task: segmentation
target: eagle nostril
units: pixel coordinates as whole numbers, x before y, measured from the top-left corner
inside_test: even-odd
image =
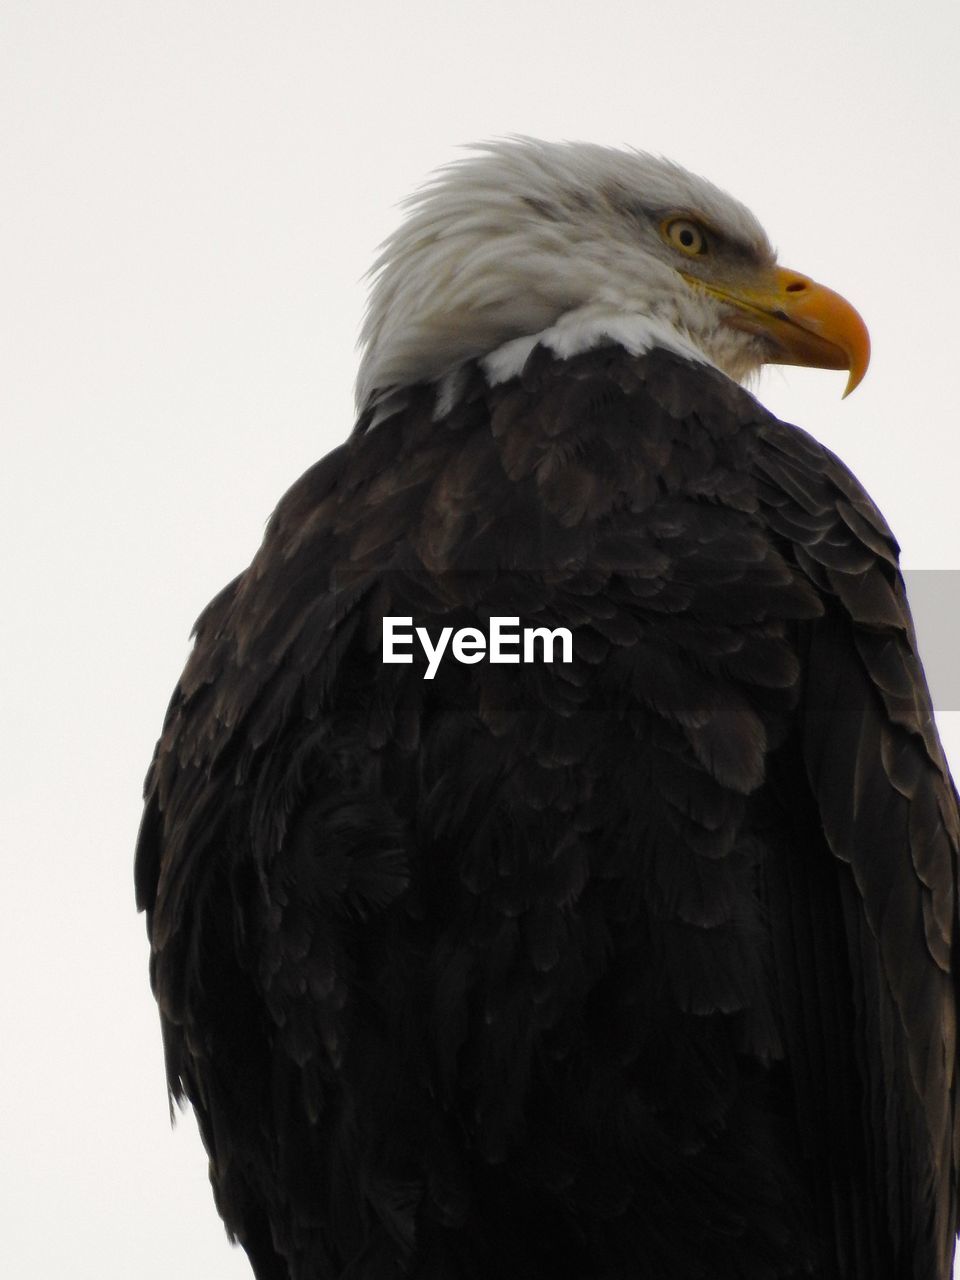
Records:
[[[788,284],[785,289],[786,292],[794,293],[803,292],[808,288],[808,282],[801,280],[795,280]]]

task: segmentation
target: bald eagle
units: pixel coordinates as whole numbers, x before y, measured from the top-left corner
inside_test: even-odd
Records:
[[[778,261],[753,215],[714,186],[659,158],[593,146],[512,140],[481,148],[423,189],[375,266],[352,434],[283,496],[253,562],[204,611],[148,776],[136,867],[172,1097],[192,1103],[207,1151],[217,1208],[261,1280],[727,1280],[947,1280],[957,1225],[957,801],[934,724],[891,531],[855,477],[815,439],[770,415],[739,383],[769,361],[848,370],[851,390],[869,362],[867,330],[847,301]],[[520,628],[543,641],[520,654]]]

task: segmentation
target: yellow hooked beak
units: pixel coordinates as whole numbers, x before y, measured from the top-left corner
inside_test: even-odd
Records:
[[[767,362],[850,370],[844,397],[854,390],[866,373],[870,357],[870,340],[865,324],[853,306],[837,293],[799,273],[785,268],[774,268],[760,284],[710,283],[683,272],[684,278],[691,284],[724,302],[732,309],[724,322],[736,329],[756,334],[769,340],[772,350]]]

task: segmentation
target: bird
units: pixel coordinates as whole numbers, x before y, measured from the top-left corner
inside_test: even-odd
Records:
[[[656,155],[601,145],[510,137],[475,146],[418,190],[372,269],[352,431],[281,498],[254,559],[203,611],[148,772],[135,868],[137,906],[145,912],[171,1101],[191,1104],[206,1148],[216,1208],[259,1280],[781,1280],[948,1280],[957,1230],[957,797],[938,736],[891,530],[851,470],[809,433],[768,413],[746,386],[770,362],[846,371],[849,393],[867,372],[870,337],[854,306],[806,274],[782,266],[754,214],[713,184]]]

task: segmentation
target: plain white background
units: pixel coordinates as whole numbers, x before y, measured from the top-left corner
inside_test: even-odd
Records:
[[[959,38],[954,4],[670,0],[580,3],[557,0],[335,4],[241,0],[7,0],[0,14],[2,420],[2,955],[2,1270],[12,1276],[212,1280],[250,1275],[242,1255],[225,1245],[191,1117],[169,1133],[156,1012],[148,990],[143,922],[134,914],[131,865],[142,778],[199,609],[250,558],[280,492],[348,431],[364,271],[398,215],[395,204],[462,143],[512,132],[631,145],[666,154],[722,184],[756,210],[788,263],[845,293],[866,316],[874,339],[874,367],[854,397],[841,404],[842,374],[791,370],[766,374],[758,394],[774,411],[811,429],[853,466],[893,523],[911,568],[959,569],[957,389]],[[947,746],[960,763],[960,715],[942,717]]]

